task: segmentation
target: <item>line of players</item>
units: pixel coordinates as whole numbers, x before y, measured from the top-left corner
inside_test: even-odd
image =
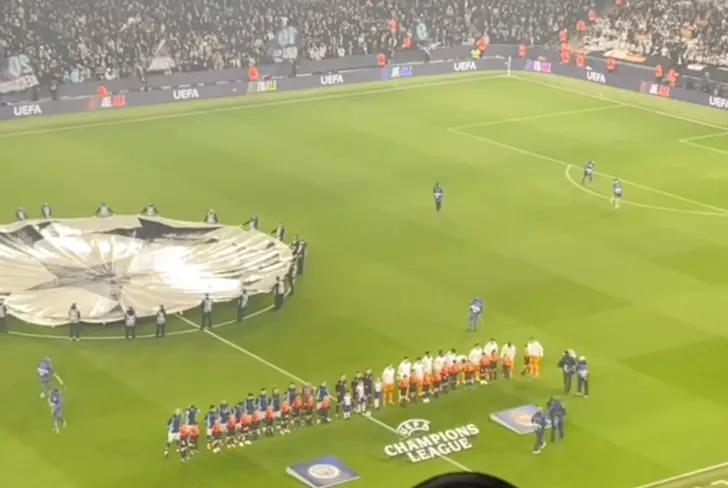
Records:
[[[620,208],[623,195],[623,187],[621,181],[615,177],[612,184],[612,197],[610,200],[611,205],[616,209]],[[586,182],[593,183],[596,163],[592,160],[590,160],[585,163],[581,184],[585,185]]]
[[[380,377],[375,376],[371,369],[356,373],[350,381],[344,373],[335,384],[333,398],[325,381],[315,388],[310,384],[305,384],[299,388],[292,382],[283,393],[278,388],[262,389],[257,396],[250,392],[246,399],[233,405],[224,400],[218,405],[210,405],[202,421],[205,428],[206,448],[216,454],[227,448],[243,447],[261,438],[277,434],[285,435],[300,427],[328,423],[334,418],[351,419],[353,413],[371,415],[371,411],[398,404],[402,406],[421,401],[425,403],[463,387],[468,389],[497,379],[500,373],[507,380],[512,378],[517,349],[510,341],[500,348],[495,340],[491,339],[482,348],[477,342],[466,357],[453,349],[439,352],[434,357],[428,352],[412,361],[406,356],[396,368],[391,364],[384,369]],[[168,457],[171,446],[175,446],[183,463],[199,451],[200,429],[200,410],[191,404],[187,409],[174,411],[167,424],[167,443],[163,454]],[[531,362],[527,370],[530,374],[535,371],[534,365],[539,363]],[[528,345],[539,344],[534,339]],[[400,393],[395,401],[396,390]]]
[[[246,399],[233,405],[224,400],[218,405],[210,405],[202,421],[205,428],[206,448],[214,453],[218,453],[226,448],[243,447],[263,437],[268,437],[277,434],[286,435],[294,429],[307,425],[329,423],[332,419],[330,413],[332,404],[328,387],[325,382],[317,388],[305,383],[300,389],[292,382],[284,393],[275,387],[269,392],[263,388],[257,396],[250,392]],[[199,424],[200,410],[192,404],[184,412],[177,408],[167,423],[168,435],[164,455],[168,457],[171,445],[175,445],[182,461],[186,462],[191,456],[199,452],[199,439],[201,435]]]

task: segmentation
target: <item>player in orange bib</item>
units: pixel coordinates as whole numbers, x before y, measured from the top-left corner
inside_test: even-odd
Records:
[[[479,364],[480,374],[480,384],[483,385],[488,384],[487,377],[488,379],[488,374],[490,363],[490,359],[488,355],[483,355],[480,360]]]
[[[409,379],[405,376],[406,377],[401,378],[399,382],[399,402],[400,406],[405,406],[408,400]]]
[[[465,383],[467,388],[471,388],[475,383],[475,373],[476,369],[474,365],[470,362],[466,362],[463,366],[465,377]]]
[[[273,406],[270,405],[266,408],[264,421],[265,423],[265,436],[273,436],[274,434],[275,421],[276,417]]]
[[[410,400],[415,403],[417,403],[418,397],[419,383],[415,375],[411,375],[409,383],[409,390]]]
[[[179,450],[180,458],[182,462],[186,462],[189,457],[189,447],[190,429],[186,424],[182,424],[180,428],[180,435]]]
[[[453,391],[456,389],[457,385],[458,376],[460,372],[460,368],[458,364],[454,363],[448,368],[449,384],[449,389]]]
[[[330,401],[329,396],[325,396],[318,406],[318,423],[329,423],[331,420],[329,416],[330,405]]]
[[[263,414],[257,409],[252,412],[251,432],[251,436],[252,440],[256,440],[260,437],[260,433],[261,423],[263,418]]]
[[[199,426],[195,424],[190,426],[190,440],[189,444],[190,454],[196,454],[198,451],[198,442],[200,434],[200,430]]]
[[[441,388],[441,376],[439,372],[434,372],[431,376],[431,381],[432,387],[431,387],[434,398],[438,398]]]
[[[224,438],[223,440],[224,432],[224,427],[222,423],[218,420],[216,420],[212,428],[212,453],[218,453],[222,450],[223,446]]]
[[[253,420],[252,413],[246,413],[241,417],[241,423],[240,421],[241,429],[241,440],[242,444],[247,445],[251,444],[251,429]]]
[[[226,447],[229,448],[234,447],[237,443],[238,431],[239,433],[237,422],[235,415],[232,413],[228,416],[227,423],[227,430]]]
[[[280,428],[281,434],[285,435],[286,434],[290,433],[290,426],[291,412],[292,410],[290,404],[286,401],[284,401],[281,406]]]
[[[304,408],[305,418],[307,425],[313,424],[314,420],[313,416],[316,404],[312,395],[309,395],[304,404]]]
[[[431,374],[427,373],[424,376],[422,384],[423,403],[429,403],[431,396],[432,380],[433,378]]]
[[[497,379],[498,365],[499,358],[497,350],[493,350],[490,355],[489,362],[489,380],[492,381]]]
[[[301,426],[301,418],[303,410],[303,402],[298,395],[293,402],[292,407],[292,424],[294,428]]]
[[[502,358],[502,372],[505,379],[509,380],[512,376],[513,365],[513,361],[510,356],[504,355]]]

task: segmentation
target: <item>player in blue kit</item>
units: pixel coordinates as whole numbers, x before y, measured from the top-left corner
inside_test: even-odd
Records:
[[[265,388],[263,388],[260,393],[258,397],[258,409],[262,414],[266,411],[271,402],[270,396]]]
[[[255,396],[252,392],[247,395],[245,402],[245,412],[248,414],[252,414],[253,412],[256,408],[256,400]]]
[[[317,390],[316,399],[317,403],[321,403],[324,399],[325,398],[329,396],[329,392],[328,387],[326,382],[322,382],[318,388]]]
[[[583,172],[582,185],[584,185],[588,179],[590,184],[593,183],[593,177],[595,169],[595,162],[592,160],[590,160],[585,164]]]
[[[204,419],[206,428],[206,432],[207,448],[209,451],[212,447],[213,435],[213,428],[218,419],[218,412],[215,405],[210,405],[208,411]]]
[[[66,428],[66,423],[64,418],[63,405],[63,400],[61,394],[58,389],[53,389],[50,394],[49,399],[49,403],[53,420],[53,429],[57,434],[60,433],[61,428]]]
[[[164,456],[167,457],[169,454],[170,445],[174,443],[177,447],[179,445],[180,437],[180,431],[182,424],[182,417],[180,409],[176,409],[175,411],[169,419],[167,423],[167,441],[164,452]]]
[[[293,405],[298,395],[297,389],[295,384],[292,381],[287,389],[286,396],[286,401],[290,404],[288,405]]]
[[[281,414],[282,405],[282,401],[280,392],[277,387],[273,387],[271,391],[271,404],[276,418],[280,418]]]
[[[41,360],[37,368],[37,372],[41,385],[41,389],[40,398],[45,398],[49,394],[50,388],[51,379],[53,375],[53,369],[50,358],[47,357]]]
[[[444,190],[442,186],[437,182],[436,182],[433,189],[433,195],[436,211],[437,212],[441,211],[444,198]]]
[[[621,204],[621,200],[623,196],[623,188],[621,182],[615,178],[612,186],[613,190],[613,196],[611,202],[613,207],[616,209],[620,208]]]

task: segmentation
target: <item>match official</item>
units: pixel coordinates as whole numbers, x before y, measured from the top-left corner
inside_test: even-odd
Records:
[[[201,329],[199,329],[204,331],[205,327],[212,329],[212,315],[213,303],[208,293],[204,297],[201,303],[202,318]]]
[[[244,320],[246,313],[249,300],[248,294],[246,290],[243,290],[241,295],[238,300],[237,315],[237,321],[240,322]]]
[[[578,383],[578,389],[577,393],[584,396],[586,398],[588,398],[589,392],[589,371],[587,361],[585,357],[581,356],[578,361],[576,367],[576,371]]]
[[[547,409],[552,430],[551,431],[551,443],[556,443],[557,434],[560,441],[564,439],[564,418],[566,415],[566,409],[560,401],[559,399],[552,397],[547,404]]]
[[[298,275],[303,275],[305,261],[307,257],[307,242],[304,240],[300,240],[298,246],[298,248],[296,253],[296,257],[298,261],[298,267],[297,271]]]
[[[543,449],[546,445],[544,438],[545,430],[547,424],[547,420],[545,415],[543,411],[539,410],[531,417],[531,422],[535,428],[536,442],[533,451],[534,454],[539,454]]]
[[[440,184],[436,182],[433,189],[433,195],[436,211],[437,212],[441,211],[444,198],[444,190]]]
[[[137,317],[135,312],[132,307],[128,307],[128,308],[125,314],[125,339],[130,340],[134,340],[136,337],[136,325]]]
[[[287,279],[289,288],[289,296],[293,296],[295,292],[295,284],[298,273],[297,270],[297,264],[295,258],[292,264],[287,275]]]
[[[42,217],[46,219],[50,219],[52,215],[52,209],[49,203],[48,202],[44,202],[41,207],[41,213]]]
[[[573,381],[573,377],[576,371],[576,358],[572,351],[566,350],[558,363],[558,367],[561,368],[562,372],[564,388],[564,393],[569,394],[571,390]]]
[[[8,331],[7,316],[7,307],[5,303],[3,298],[0,298],[0,332],[5,333]]]
[[[283,307],[285,295],[285,285],[282,279],[278,277],[274,289],[275,296],[274,303],[274,309],[277,310],[281,309]]]
[[[162,338],[165,336],[166,322],[166,312],[164,308],[164,305],[160,305],[160,306],[156,314],[156,325],[155,338]]]
[[[95,215],[98,217],[102,218],[111,217],[113,214],[113,210],[104,202],[103,201],[97,209]]]
[[[73,303],[70,308],[68,316],[70,324],[70,340],[74,341],[80,341],[82,324],[81,326],[81,315],[76,303]]]

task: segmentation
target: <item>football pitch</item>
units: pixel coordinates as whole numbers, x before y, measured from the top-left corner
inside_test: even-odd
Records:
[[[286,474],[286,467],[333,454],[361,475],[351,486],[406,487],[440,473],[465,469],[495,474],[521,487],[606,487],[705,488],[726,485],[725,466],[703,472],[702,468],[728,461],[728,389],[725,385],[728,224],[728,113],[559,78],[492,73],[422,79],[75,116],[11,122],[0,125],[3,222],[21,205],[35,218],[42,201],[52,202],[57,217],[88,216],[104,200],[118,213],[134,213],[153,201],[164,217],[200,222],[208,208],[215,208],[223,223],[238,223],[259,214],[264,231],[280,222],[310,243],[305,275],[282,311],[262,313],[236,325],[232,305],[217,306],[213,332],[198,332],[199,312],[172,318],[167,339],[116,340],[124,332],[119,327],[85,331],[90,339],[75,344],[61,339],[68,331],[11,322],[11,331],[48,337],[0,336],[1,487],[143,487],[304,486]],[[532,336],[545,345],[546,357],[541,379],[521,377],[447,395],[431,403],[387,408],[371,416],[307,427],[216,455],[203,451],[186,464],[162,456],[168,417],[175,408],[243,400],[247,393],[303,380],[333,385],[339,376],[372,367],[378,374],[389,363],[452,347],[463,353],[492,337],[521,346]],[[534,437],[517,435],[489,420],[490,413],[526,404],[543,404],[563,387],[557,361],[567,347],[589,359],[591,375],[591,397],[567,396],[566,440],[533,456]],[[394,429],[406,419],[429,419],[433,432],[472,423],[480,429],[472,449],[417,464],[384,455],[384,446],[399,439]],[[46,402],[38,398],[37,362],[49,355],[63,380],[68,428],[54,435]],[[469,300],[483,296],[488,306],[478,333],[466,332]],[[622,180],[626,198],[618,211],[610,205],[612,179]],[[446,189],[444,212],[435,213],[431,191],[436,180]],[[588,159],[596,160],[596,181],[582,186],[582,167]],[[141,334],[153,333],[152,324],[143,324]]]

